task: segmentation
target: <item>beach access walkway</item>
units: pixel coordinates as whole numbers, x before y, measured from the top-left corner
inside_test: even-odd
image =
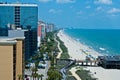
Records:
[[[54,40],[59,44],[57,45],[60,52],[58,54],[56,58],[59,59],[60,58],[62,53],[62,49],[60,47],[60,43],[57,39],[56,41],[56,36],[58,35],[54,34]],[[75,73],[76,71],[75,67],[74,67],[70,70],[72,74],[77,80],[81,80],[81,78]],[[61,69],[62,72],[66,71],[65,70],[65,68]],[[65,76],[64,75],[65,78],[64,79],[67,77]]]
[[[58,54],[56,58],[60,58],[62,53],[62,51],[60,47],[60,43],[56,38],[56,36],[58,35],[54,34],[54,40],[59,44],[57,45],[60,52],[58,52]]]
[[[80,66],[85,66],[94,67],[98,67],[98,63],[101,61],[97,60],[77,60],[76,63],[77,64]]]
[[[70,71],[74,77],[78,80],[82,80],[81,79],[76,73],[77,70],[76,67],[74,67],[70,69]]]

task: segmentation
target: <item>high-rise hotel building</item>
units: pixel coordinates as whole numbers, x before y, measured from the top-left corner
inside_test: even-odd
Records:
[[[0,38],[0,80],[18,80],[19,76],[18,75],[24,76],[22,75],[24,75],[24,37],[18,37],[14,38]]]
[[[25,32],[25,38],[26,36],[25,41],[25,59],[27,59],[34,54],[35,51],[37,51],[37,34],[38,18],[38,6],[35,4],[22,4],[18,3],[14,4],[10,4],[6,3],[7,4],[3,3],[5,4],[0,4],[0,36],[8,36],[8,29],[13,29],[15,30],[16,28],[27,29],[29,30]]]
[[[9,3],[1,4],[0,2],[0,36],[8,36],[6,37],[1,37],[0,40],[0,80],[18,80],[18,75],[22,75],[24,76],[23,72],[24,68],[24,53],[27,54],[34,54],[35,51],[37,51],[37,34],[38,10],[38,6],[35,4],[7,4]],[[28,31],[24,31],[26,32],[22,34],[22,31],[20,32],[21,34],[19,34],[18,35],[20,27],[22,29],[28,29]],[[13,31],[10,32],[11,35],[12,33],[11,38],[8,34],[8,32],[9,28],[11,31],[13,29],[15,31],[11,32]],[[22,35],[24,36],[19,36]],[[14,34],[16,35],[13,35]],[[29,43],[26,43],[27,42]]]
[[[27,26],[31,26],[31,28],[37,28],[38,16],[38,6],[35,4],[0,4],[0,28],[6,28],[15,27],[19,27],[26,28]]]

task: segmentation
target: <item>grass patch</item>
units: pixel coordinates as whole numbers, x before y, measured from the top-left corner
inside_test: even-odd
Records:
[[[67,74],[66,80],[77,80],[73,75],[72,77],[72,73],[68,70],[66,74]]]
[[[57,60],[57,63],[56,68],[59,70],[69,64],[69,61],[65,61]]]
[[[63,59],[68,59],[69,58],[69,54],[67,53],[62,53],[60,58]]]
[[[68,76],[73,74],[68,70],[67,73]]]
[[[60,48],[62,49],[63,53],[62,53],[60,58],[65,59],[71,58],[70,57],[68,53],[68,50],[64,44],[65,43],[61,41],[57,35],[56,38],[60,43]]]
[[[66,80],[78,80],[73,76],[67,76]]]
[[[90,72],[91,71],[83,70],[80,70],[76,71],[76,72],[82,80],[97,80],[97,78],[95,78],[91,77]]]

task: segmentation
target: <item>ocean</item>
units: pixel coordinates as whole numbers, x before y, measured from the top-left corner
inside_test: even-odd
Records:
[[[104,55],[120,55],[120,30],[118,29],[113,29],[109,30],[105,29],[104,30],[100,29],[65,29],[64,32],[66,34],[78,41],[79,41],[83,44],[88,46],[98,52]]]

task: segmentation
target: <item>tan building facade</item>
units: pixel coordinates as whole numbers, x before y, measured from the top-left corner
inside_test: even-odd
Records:
[[[21,39],[15,39],[17,40],[16,47],[16,80],[18,80],[18,78],[19,76],[17,75],[23,75],[24,71],[24,41]]]
[[[23,62],[24,64],[24,38],[16,38],[12,39],[3,39],[1,40],[0,38],[0,79],[3,80],[18,80],[19,76],[17,75],[23,75],[24,67]]]

